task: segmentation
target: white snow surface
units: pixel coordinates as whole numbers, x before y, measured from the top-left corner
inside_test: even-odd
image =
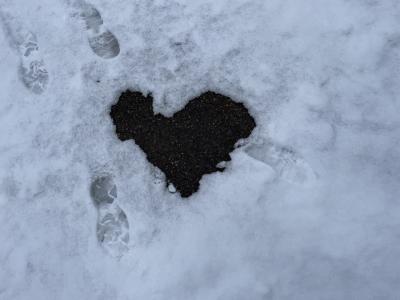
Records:
[[[260,299],[400,299],[400,118],[400,2],[396,0],[170,0],[133,1],[121,0],[94,0],[90,2],[101,14],[105,26],[119,39],[120,55],[110,59],[101,58],[91,51],[85,26],[69,0],[0,0],[0,11],[10,17],[10,26],[26,28],[35,34],[50,78],[46,90],[39,95],[26,88],[19,75],[20,54],[11,44],[8,30],[0,31],[0,299]],[[184,107],[188,100],[208,90],[219,92],[245,103],[256,120],[257,127],[244,146],[235,150],[225,172],[203,176],[200,191],[183,201],[177,193],[169,193],[158,171],[147,162],[144,154],[133,141],[120,142],[117,137],[108,111],[121,92],[128,88],[154,93],[156,112],[170,115]],[[118,203],[129,219],[130,249],[120,258],[110,257],[96,240],[97,213],[89,192],[93,177],[102,172],[112,172],[118,191]]]

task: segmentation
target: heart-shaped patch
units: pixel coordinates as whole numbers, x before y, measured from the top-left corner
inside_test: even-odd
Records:
[[[234,149],[235,143],[240,139],[247,138],[255,127],[256,123],[243,104],[234,101],[226,96],[209,91],[189,101],[185,107],[169,118],[159,114],[154,114],[153,107],[153,99],[151,95],[145,96],[140,92],[127,90],[121,94],[117,103],[111,107],[110,114],[116,128],[116,134],[121,141],[132,139],[145,153],[149,162],[160,169],[166,176],[168,182],[173,184],[182,197],[188,197],[198,190],[199,182],[203,175],[225,170],[218,163],[231,160],[230,154]]]

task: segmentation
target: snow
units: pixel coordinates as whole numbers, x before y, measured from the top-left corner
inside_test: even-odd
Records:
[[[399,260],[400,192],[399,115],[400,65],[400,6],[396,0],[371,1],[353,0],[311,1],[279,0],[158,1],[94,0],[90,3],[100,12],[106,28],[117,37],[120,48],[119,56],[108,59],[97,56],[90,47],[84,22],[77,15],[78,7],[69,1],[31,0],[0,0],[0,12],[12,17],[8,26],[25,28],[36,35],[40,51],[50,79],[44,92],[37,95],[25,86],[19,72],[21,57],[3,25],[0,31],[0,214],[0,299],[369,299],[397,299],[400,293]],[[153,93],[156,111],[169,115],[184,107],[188,100],[210,89],[245,103],[259,124],[246,144],[234,152],[225,172],[204,176],[198,193],[186,202],[166,189],[158,171],[148,164],[143,153],[133,141],[120,142],[115,135],[109,111],[121,91],[127,88]],[[130,249],[119,259],[108,255],[96,240],[97,212],[89,193],[92,178],[102,172],[111,172],[118,189],[118,203],[129,219]]]

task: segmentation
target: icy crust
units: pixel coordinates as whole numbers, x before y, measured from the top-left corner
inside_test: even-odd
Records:
[[[275,300],[398,299],[400,294],[399,270],[400,186],[400,100],[400,17],[398,0],[373,1],[353,0],[311,1],[253,0],[156,1],[94,0],[90,2],[101,15],[104,27],[117,36],[121,51],[112,59],[104,59],[92,51],[88,39],[91,34],[81,16],[71,17],[71,8],[59,0],[0,0],[0,9],[9,12],[11,24],[17,24],[35,34],[49,77],[46,91],[36,95],[20,79],[21,54],[18,47],[11,47],[7,30],[0,30],[0,237],[0,299],[78,299],[99,300],[162,299],[227,300],[234,299]],[[187,202],[164,188],[165,176],[148,163],[145,153],[132,140],[120,142],[108,112],[122,91],[128,88],[153,93],[154,111],[169,117],[186,106],[187,101],[208,90],[242,101],[258,124],[245,145],[233,151],[230,162],[218,165],[226,170],[203,176],[200,189]],[[125,213],[126,219],[107,204],[101,212],[91,198],[90,188],[96,168],[110,170],[118,190],[115,202]],[[124,219],[129,223],[129,250],[124,247],[127,233]],[[107,246],[116,253],[124,253],[120,258],[109,255]],[[111,202],[113,192],[103,198]]]

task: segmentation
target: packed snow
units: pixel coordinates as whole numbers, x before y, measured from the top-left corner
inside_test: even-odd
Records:
[[[0,236],[0,299],[130,299],[399,299],[400,295],[400,150],[400,2],[396,0],[333,0],[329,1],[263,0],[140,1],[0,0]],[[198,192],[186,200],[166,188],[164,175],[147,161],[145,155],[132,140],[121,142],[117,137],[108,111],[126,88],[153,94],[155,111],[168,116],[183,108],[189,100],[208,90],[218,92],[244,103],[257,123],[256,129],[232,154],[224,172],[204,176]],[[109,178],[114,183],[98,188],[106,193],[110,203],[100,203],[90,190],[100,178]],[[110,213],[116,225],[110,228],[102,220]]]

